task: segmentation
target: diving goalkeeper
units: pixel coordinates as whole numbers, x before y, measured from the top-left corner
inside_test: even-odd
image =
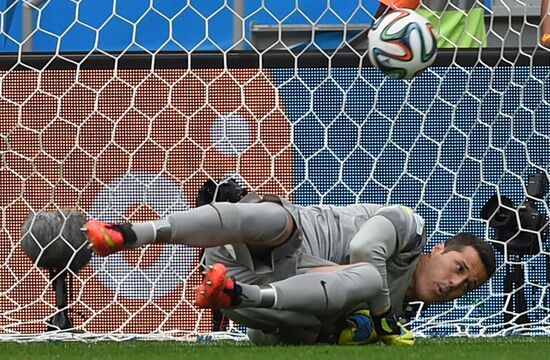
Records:
[[[316,343],[326,334],[337,334],[337,342],[346,344],[382,341],[387,344],[414,344],[414,337],[397,320],[407,302],[419,300],[429,302],[454,299],[482,285],[495,272],[495,260],[492,247],[473,235],[459,234],[435,246],[429,254],[422,254],[426,241],[423,219],[408,207],[359,204],[342,207],[328,206],[300,207],[276,196],[267,195],[262,198],[251,192],[238,203],[213,203],[183,212],[171,214],[164,219],[139,223],[107,224],[92,220],[85,225],[89,242],[97,254],[103,256],[125,249],[137,248],[152,243],[184,244],[204,248],[209,269],[202,284],[197,289],[196,302],[199,307],[220,308],[231,319],[250,328],[249,335],[253,342],[266,343],[265,336],[275,343]]]

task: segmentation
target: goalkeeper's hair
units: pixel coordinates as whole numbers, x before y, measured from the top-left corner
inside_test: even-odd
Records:
[[[465,233],[460,233],[454,236],[453,236],[446,241],[444,252],[453,251],[461,251],[466,246],[470,246],[474,248],[478,254],[483,264],[488,277],[489,278],[492,276],[496,269],[495,260],[495,254],[492,246],[480,238],[474,235]]]

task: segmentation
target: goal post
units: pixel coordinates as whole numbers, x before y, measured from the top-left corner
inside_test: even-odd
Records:
[[[39,23],[32,42],[36,47],[45,36],[58,42],[59,48],[43,53],[0,54],[0,209],[3,217],[0,235],[0,341],[50,339],[162,339],[193,340],[225,338],[245,339],[245,328],[229,322],[223,332],[215,331],[213,313],[193,306],[193,289],[201,280],[201,251],[187,246],[156,245],[103,258],[95,257],[68,281],[68,302],[59,310],[50,273],[32,263],[22,250],[22,225],[29,214],[65,209],[77,211],[88,217],[110,222],[151,220],[194,207],[198,189],[207,181],[236,176],[241,184],[261,194],[276,193],[299,205],[371,203],[407,205],[427,220],[428,248],[458,232],[471,232],[485,238],[497,248],[497,272],[491,281],[461,299],[441,304],[412,304],[407,321],[417,336],[498,336],[516,334],[549,334],[550,247],[545,230],[548,226],[548,192],[533,196],[533,175],[547,178],[550,160],[550,52],[544,47],[497,48],[440,50],[434,66],[412,81],[391,80],[370,65],[364,49],[344,41],[338,49],[256,49],[246,30],[241,35],[250,49],[236,51],[231,46],[210,51],[193,39],[176,50],[167,46],[181,40],[175,33],[155,50],[139,48],[138,26],[149,16],[177,25],[179,14],[192,12],[191,18],[208,25],[228,10],[230,17],[245,16],[243,24],[249,24],[256,14],[268,15],[282,25],[293,15],[307,17],[307,10],[291,9],[287,15],[270,12],[266,2],[234,12],[224,3],[210,13],[193,1],[172,14],[146,2],[142,16],[117,11],[104,16],[104,23],[76,17],[65,29]],[[135,30],[128,47],[106,52],[99,40],[114,21]],[[61,52],[64,37],[70,38],[73,28],[94,33],[97,41],[88,52]],[[519,228],[507,229],[511,239],[502,239],[503,233],[483,212],[494,197],[493,207],[510,211]],[[536,229],[520,219],[527,200],[544,216]],[[65,309],[72,320],[71,328],[47,330],[54,316]],[[5,47],[24,44],[16,35],[5,32]],[[361,23],[369,12],[360,4],[355,9]],[[36,6],[38,14],[47,11],[50,1]],[[309,25],[324,24],[320,13]],[[494,30],[495,39],[506,39],[505,33]],[[341,21],[353,23],[352,11]],[[2,11],[3,16],[14,10],[15,4]],[[534,246],[523,252],[523,240]],[[206,32],[204,38],[211,42],[216,36]]]

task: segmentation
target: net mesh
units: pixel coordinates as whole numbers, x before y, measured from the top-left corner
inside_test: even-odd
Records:
[[[34,51],[50,52],[74,65],[69,71],[37,66],[20,55],[0,72],[0,176],[2,223],[0,238],[0,339],[85,338],[127,339],[132,337],[191,339],[243,337],[243,329],[231,322],[225,333],[212,333],[213,313],[193,307],[192,289],[201,281],[200,250],[183,246],[152,246],[103,258],[96,257],[73,277],[67,306],[75,332],[45,331],[57,309],[49,273],[32,264],[21,248],[21,224],[30,212],[70,208],[99,220],[113,222],[151,220],[194,207],[198,189],[208,179],[217,180],[236,173],[245,186],[262,194],[276,193],[300,205],[325,204],[345,205],[360,202],[403,204],[414,208],[426,221],[429,240],[427,249],[457,232],[470,232],[494,240],[496,234],[479,215],[484,204],[494,193],[505,195],[518,205],[526,199],[528,174],[548,173],[550,138],[550,66],[488,66],[480,57],[474,66],[433,67],[410,82],[391,80],[372,68],[261,67],[263,49],[284,48],[296,62],[309,49],[321,50],[319,56],[333,57],[329,49],[352,44],[355,30],[370,22],[378,4],[335,2],[262,2],[190,1],[177,5],[170,1],[58,1],[8,1],[2,10],[4,50],[22,54],[32,42]],[[546,238],[535,232],[541,248],[537,255],[497,254],[498,271],[490,282],[461,299],[446,304],[412,304],[420,308],[410,323],[417,335],[498,335],[514,333],[548,334],[550,247]],[[219,50],[227,63],[233,49],[242,48],[259,56],[260,68],[236,69],[154,68],[161,51],[179,51],[182,59],[205,50]],[[152,55],[151,69],[123,69],[117,65],[127,51],[140,51]],[[536,25],[526,21],[521,32],[489,29],[488,34],[499,47],[534,28],[537,43]],[[115,61],[113,69],[87,69],[79,65],[96,51]],[[489,17],[511,19],[515,2],[500,7],[482,5]],[[293,38],[285,26],[293,26],[298,34],[301,25],[307,26],[307,40]],[[24,14],[31,8],[35,26],[22,31]],[[84,52],[80,61],[65,55],[67,50]],[[536,205],[548,215],[547,196]],[[365,52],[354,46],[350,52],[363,59]],[[325,31],[333,24],[341,26],[339,31]],[[520,50],[524,57],[533,58],[529,50]]]

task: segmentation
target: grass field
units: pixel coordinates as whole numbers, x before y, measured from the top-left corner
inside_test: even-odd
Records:
[[[414,347],[392,347],[381,345],[357,346],[306,346],[284,347],[257,347],[246,342],[230,343],[192,344],[176,342],[102,342],[92,343],[70,342],[40,342],[28,343],[0,342],[0,359],[5,360],[57,360],[93,360],[131,360],[144,359],[151,360],[184,359],[216,359],[220,360],[241,359],[258,359],[262,360],[279,359],[375,359],[405,359],[484,360],[499,359],[530,360],[550,358],[550,337],[513,337],[511,338],[479,339],[458,338],[444,339],[419,339]]]

